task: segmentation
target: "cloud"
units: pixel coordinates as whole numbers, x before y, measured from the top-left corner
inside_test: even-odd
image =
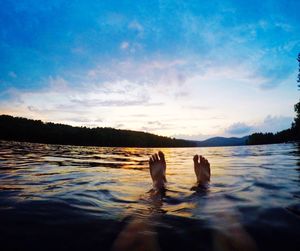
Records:
[[[158,125],[158,126],[163,124],[159,121],[148,121],[148,125]]]
[[[256,132],[273,132],[273,133],[290,128],[293,120],[293,117],[285,116],[273,116],[269,115],[265,117],[263,121],[259,123],[255,126]]]
[[[125,41],[123,41],[120,46],[120,49],[125,50],[129,48],[129,42]]]
[[[290,24],[281,22],[276,22],[274,25],[274,26],[279,28],[287,32],[291,32],[293,29],[293,28]]]
[[[219,85],[227,81],[234,81],[246,85],[251,85],[254,87],[258,87],[266,85],[274,80],[274,78],[271,74],[265,75],[258,71],[256,67],[248,63],[233,63],[226,65],[206,59],[188,57],[168,59],[159,57],[145,60],[135,60],[129,59],[113,61],[104,65],[100,64],[94,68],[88,70],[87,73],[81,73],[87,77],[86,82],[113,82],[125,80],[132,83],[159,86],[163,88],[173,89],[173,96],[177,98],[188,97],[192,90],[187,90],[185,85],[189,80],[197,78],[199,82],[219,81]],[[182,88],[174,89],[174,86],[182,86]]]
[[[92,99],[86,100],[88,99],[79,100],[73,99],[69,101],[75,104],[79,104],[80,106],[91,107],[100,107],[98,106],[105,107],[117,107],[136,106],[159,106],[164,104],[162,103],[152,103],[148,102],[148,97],[141,97],[141,99],[139,100],[109,100],[103,101],[96,99]]]
[[[134,31],[136,31],[138,33],[138,37],[141,38],[142,38],[144,30],[144,28],[138,21],[134,20],[135,21],[130,22],[128,26],[128,29]]]
[[[69,117],[68,120],[73,122],[77,122],[89,124],[90,122],[94,122],[95,120],[90,119],[81,117]]]
[[[137,21],[136,20],[131,22],[130,22],[128,26],[128,28],[133,30],[142,31],[144,30],[143,26]]]
[[[137,51],[142,50],[143,46],[139,43],[135,42],[131,42],[131,43],[127,41],[123,41],[120,45],[120,49],[125,52],[132,54],[136,53]]]
[[[98,67],[108,64],[113,65],[116,61],[123,60],[118,56],[130,56],[134,53],[141,52],[133,61],[138,60],[143,57],[148,59],[163,55],[170,58],[183,56],[192,57],[198,56],[197,61],[209,58],[215,64],[219,63],[233,67],[250,61],[249,68],[254,67],[259,73],[252,76],[265,76],[267,83],[262,87],[269,88],[275,88],[281,81],[274,71],[264,75],[267,66],[275,70],[286,65],[293,52],[282,51],[287,43],[297,38],[299,28],[293,17],[296,13],[297,3],[290,4],[293,8],[286,12],[276,7],[272,8],[267,4],[262,4],[264,11],[264,15],[259,11],[251,11],[259,4],[232,3],[226,2],[218,4],[205,3],[201,4],[177,3],[171,7],[168,3],[149,5],[142,3],[138,5],[133,4],[131,12],[123,5],[117,6],[109,2],[101,4],[88,1],[84,4],[73,1],[69,8],[65,8],[65,3],[49,3],[44,6],[34,5],[30,3],[7,4],[2,8],[7,13],[2,26],[6,35],[2,46],[3,55],[9,54],[8,58],[3,58],[11,67],[7,69],[16,69],[20,83],[24,83],[29,75],[39,75],[27,82],[34,82],[50,74],[57,75],[69,74],[97,64],[97,60],[102,59],[104,63]],[[168,79],[172,77],[180,79],[179,75],[171,72],[165,75]],[[264,51],[260,57],[254,58],[253,54],[259,54]],[[287,46],[292,50],[296,50],[298,46]],[[286,71],[282,70],[280,74],[286,77]],[[6,68],[5,75],[9,72]],[[186,78],[186,73],[181,75]],[[246,12],[247,7],[251,10]]]
[[[172,130],[176,129],[176,125],[172,124],[173,123],[169,123],[158,121],[148,121],[145,125],[140,128],[140,130],[147,132],[158,133],[163,130]]]
[[[255,123],[252,122],[251,124],[244,123],[240,122],[234,123],[224,130],[224,133],[228,135],[237,135],[241,136],[243,135],[247,135],[258,132],[264,132],[262,133],[270,132],[274,133],[290,128],[292,123],[293,119],[292,117],[284,116],[274,116],[268,115],[262,120]]]
[[[148,89],[143,85],[138,85],[125,81],[121,81],[88,85],[79,85],[71,88],[70,83],[60,77],[54,78],[50,76],[48,80],[49,84],[48,87],[34,91],[20,91],[14,90],[13,95],[14,99],[19,100],[19,103],[26,104],[29,110],[33,111],[52,110],[67,109],[71,110],[75,108],[107,107],[144,106],[154,106],[161,105],[161,102],[151,102]]]
[[[162,55],[144,59],[125,58],[109,61],[104,64],[99,62],[93,67],[77,72],[73,71],[66,77],[60,75],[43,78],[44,87],[32,90],[11,89],[10,94],[10,99],[0,100],[0,111],[9,112],[13,115],[43,119],[50,121],[79,125],[115,127],[122,124],[122,128],[137,130],[144,130],[165,135],[177,135],[187,138],[201,139],[217,135],[241,135],[264,129],[266,122],[263,126],[262,120],[257,122],[248,121],[244,111],[237,109],[237,104],[246,104],[245,109],[250,107],[253,112],[259,104],[253,104],[256,93],[260,99],[264,94],[257,87],[271,79],[258,72],[248,64],[232,62],[228,64],[212,61],[206,58],[184,57],[167,57]],[[271,122],[272,131],[283,126]],[[257,118],[262,118],[266,114],[261,111]],[[246,114],[253,117],[257,115],[250,111]],[[264,102],[269,109],[270,100]],[[240,122],[236,123],[233,118],[238,118]],[[95,121],[100,116],[101,120]],[[136,116],[140,114],[145,116]]]
[[[10,91],[10,98],[7,100],[0,100],[0,112],[18,116],[41,119],[46,121],[50,121],[75,125],[92,126],[105,126],[112,127],[121,124],[126,125],[127,129],[141,129],[142,121],[147,117],[149,113],[153,113],[157,107],[163,108],[165,99],[158,98],[159,90],[152,90],[151,86],[123,81],[92,83],[81,84],[72,86],[70,82],[59,76],[57,77],[48,77],[48,86],[41,89],[29,91],[19,90],[15,89]],[[152,127],[158,130],[159,125],[150,124],[148,131]],[[100,113],[102,119],[97,119]]]
[[[87,75],[86,81],[93,82],[107,82],[126,81],[137,84],[157,85],[161,85],[165,87],[170,86],[170,88],[174,85],[182,85],[185,83],[186,79],[192,77],[196,73],[193,69],[195,66],[188,61],[181,59],[169,59],[155,58],[157,59],[139,60],[135,60],[129,59],[114,61],[110,63],[100,64],[96,67],[88,70]]]
[[[225,131],[225,133],[232,135],[245,135],[249,133],[251,131],[252,127],[244,123],[243,123],[237,122],[239,123],[235,123],[229,126]]]
[[[41,111],[37,108],[33,106],[29,105],[28,107],[27,105],[28,110],[33,112],[37,112],[38,110],[38,112]]]

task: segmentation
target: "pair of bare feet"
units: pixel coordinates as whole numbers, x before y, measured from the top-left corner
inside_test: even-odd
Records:
[[[150,173],[153,183],[153,188],[157,190],[160,190],[165,188],[165,183],[167,182],[166,177],[166,163],[165,158],[163,152],[159,151],[159,152],[152,155],[149,160]],[[211,173],[210,170],[210,164],[207,159],[200,155],[196,155],[193,157],[194,167],[194,171],[196,176],[197,182],[197,186],[203,186],[207,184],[210,180]]]

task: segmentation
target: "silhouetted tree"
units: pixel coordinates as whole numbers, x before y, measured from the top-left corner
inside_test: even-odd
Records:
[[[255,133],[249,136],[247,142],[247,144],[252,145],[267,144],[284,143],[295,140],[294,139],[294,135],[292,129],[288,129],[281,131],[274,134],[272,133]]]
[[[298,69],[299,67],[298,72],[298,77],[297,82],[300,83],[300,54],[299,52],[297,60],[299,64],[299,66]],[[298,84],[299,89],[300,88],[300,84]]]
[[[36,143],[61,144],[91,146],[103,146],[138,147],[189,147],[196,146],[195,142],[184,140],[174,139],[167,137],[158,136],[153,134],[142,132],[126,130],[121,130],[110,128],[97,128],[75,127],[63,124],[45,123],[39,120],[32,120],[4,115],[0,115],[0,139],[5,140],[23,141]]]
[[[294,118],[294,122],[292,124],[292,129],[294,133],[296,139],[299,140],[300,140],[300,100],[296,105],[295,103],[294,109],[296,113],[296,117]]]
[[[299,101],[296,105],[295,103],[294,109],[296,113],[296,118],[295,116],[294,121],[292,125],[292,129],[294,132],[295,136],[297,140],[300,140],[300,99]],[[300,54],[299,52],[297,60],[299,64],[298,69],[298,77],[297,82],[300,83]],[[298,84],[299,89],[300,88],[300,84]]]

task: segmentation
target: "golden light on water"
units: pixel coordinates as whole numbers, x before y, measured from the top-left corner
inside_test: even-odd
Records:
[[[54,146],[38,145],[34,151],[18,157],[17,169],[12,167],[16,166],[16,162],[7,163],[8,168],[3,172],[12,177],[23,177],[23,179],[16,178],[13,187],[19,190],[20,198],[42,193],[43,197],[52,196],[58,193],[67,198],[75,196],[82,200],[86,200],[90,203],[105,203],[107,207],[118,207],[118,202],[127,201],[126,208],[127,213],[146,212],[153,206],[149,200],[148,192],[152,187],[148,161],[150,156],[160,150],[164,152],[167,165],[167,195],[174,199],[174,203],[162,203],[159,209],[170,214],[192,217],[197,214],[198,207],[197,200],[181,201],[192,196],[194,192],[190,190],[196,181],[193,165],[193,156],[197,154],[205,156],[211,163],[211,185],[206,196],[221,196],[225,193],[236,192],[254,200],[258,196],[262,196],[259,189],[249,197],[249,192],[242,191],[249,186],[249,181],[245,175],[251,169],[251,174],[260,179],[269,174],[267,169],[254,167],[273,160],[268,156],[260,157],[252,156],[246,159],[242,157],[249,151],[256,151],[256,148],[246,147],[233,148],[229,147],[207,148],[117,148]],[[226,208],[230,208],[230,203],[226,200],[218,200]],[[76,191],[84,191],[91,197],[83,197]],[[3,182],[2,187],[10,190],[10,184]],[[57,152],[64,148],[64,153]],[[219,206],[217,205],[213,210],[218,210]],[[9,157],[9,151],[4,153]],[[30,185],[25,185],[28,181]]]

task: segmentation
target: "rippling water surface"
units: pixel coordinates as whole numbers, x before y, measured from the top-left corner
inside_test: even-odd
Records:
[[[171,148],[161,149],[166,154],[167,168],[168,190],[162,198],[152,198],[148,192],[151,188],[151,181],[148,168],[148,156],[160,149],[139,148],[114,148],[49,145],[12,142],[0,142],[0,241],[6,250],[75,250],[170,250],[300,250],[300,147],[295,144],[289,144],[208,148]],[[192,159],[194,154],[204,155],[211,163],[211,184],[207,191],[194,192],[190,190],[195,181]]]

